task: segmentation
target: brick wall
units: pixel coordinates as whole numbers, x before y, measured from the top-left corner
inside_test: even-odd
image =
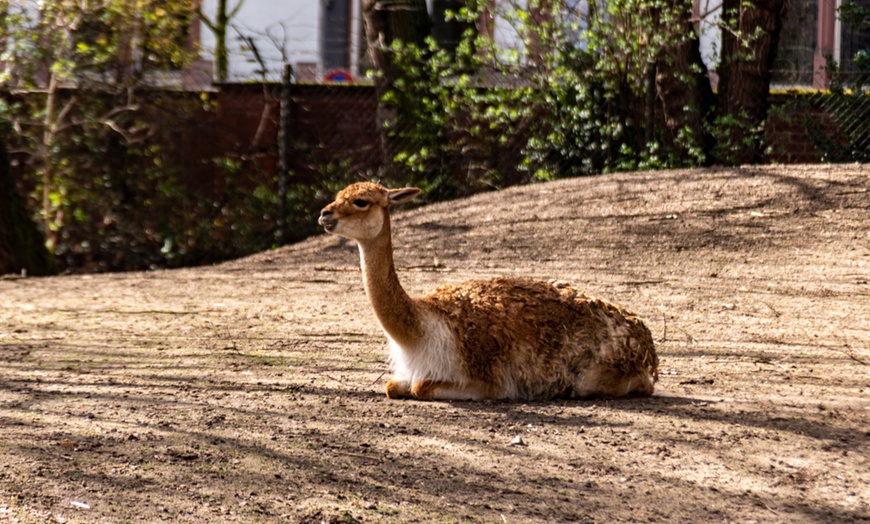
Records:
[[[323,170],[342,168],[364,173],[377,171],[381,161],[375,117],[377,102],[373,88],[361,86],[293,85],[291,89],[290,122],[290,169],[293,183],[308,183],[316,179]],[[213,185],[216,193],[221,193],[225,183],[221,162],[214,160],[224,157],[240,162],[253,163],[259,170],[274,174],[277,170],[281,86],[276,84],[223,84],[216,92],[207,95],[208,103],[213,104],[214,112],[202,111],[198,118],[178,122],[178,126],[185,126],[179,139],[184,145],[180,163],[187,172],[186,176],[192,184]]]
[[[290,134],[291,153],[290,170],[294,176],[293,180],[300,183],[314,181],[324,170],[339,169],[374,177],[382,162],[376,118],[377,100],[373,87],[364,86],[343,86],[297,85],[291,89]]]
[[[382,161],[379,148],[379,138],[376,120],[377,99],[373,87],[367,86],[293,85],[291,91],[290,170],[292,174],[291,183],[310,183],[330,169],[340,169],[374,178]],[[277,171],[280,85],[228,84],[221,86],[212,98],[216,104],[216,113],[212,115],[205,112],[190,130],[182,133],[187,153],[182,165],[192,170],[192,179],[204,182],[211,177],[217,192],[221,190],[221,176],[210,159],[224,156],[256,162],[261,169],[273,174]],[[842,131],[818,94],[789,93],[772,95],[772,109],[765,134],[771,147],[767,160],[780,163],[815,163],[823,160],[823,151],[818,151],[812,133],[823,133],[827,140],[843,143]],[[254,140],[261,125],[260,138]]]
[[[825,109],[822,97],[828,95],[789,93],[771,95],[771,109],[765,131],[765,135],[771,149],[766,157],[768,161],[787,164],[796,163],[817,163],[823,161],[823,152],[818,149],[812,133],[822,134],[833,142],[843,143],[842,132],[831,113]]]

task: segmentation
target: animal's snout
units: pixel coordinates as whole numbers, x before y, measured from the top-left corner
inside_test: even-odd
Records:
[[[318,223],[328,231],[334,228],[337,222],[334,216],[334,212],[328,209],[322,210],[319,218]]]

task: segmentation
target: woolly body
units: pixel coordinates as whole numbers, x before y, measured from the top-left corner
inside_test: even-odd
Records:
[[[388,397],[459,399],[535,399],[565,397],[651,395],[657,375],[657,358],[651,334],[641,320],[611,303],[588,297],[565,283],[518,278],[504,278],[439,286],[432,294],[416,300],[409,297],[398,282],[393,261],[388,207],[411,200],[419,191],[413,188],[390,190],[377,184],[361,183],[347,187],[321,214],[320,222],[328,232],[358,240],[365,288],[381,327],[390,340],[390,359],[395,375],[387,384]]]

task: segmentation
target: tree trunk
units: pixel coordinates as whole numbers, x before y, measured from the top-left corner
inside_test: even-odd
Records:
[[[762,127],[768,115],[771,69],[776,56],[783,20],[791,5],[791,0],[758,0],[752,4],[741,0],[723,0],[723,12],[722,63],[719,71],[718,108],[724,127],[719,140],[720,162],[738,164],[762,161],[764,148]]]
[[[668,137],[673,147],[683,159],[696,161],[700,158],[703,164],[712,163],[715,140],[711,132],[716,100],[700,50],[700,43],[692,21],[692,1],[676,0],[683,20],[683,38],[679,43],[663,48],[657,61],[656,90],[661,101]],[[690,132],[692,142],[685,144],[685,137],[680,136],[681,129]]]
[[[29,215],[23,200],[16,191],[11,176],[6,148],[6,136],[0,129],[0,274],[17,273],[24,271],[28,274],[37,276],[57,273],[57,267],[54,259],[47,249],[38,228]]]
[[[396,41],[423,46],[431,27],[425,0],[364,0],[362,9],[365,23],[368,53],[373,68],[377,73],[375,80],[376,93],[378,97],[377,120],[383,159],[383,174],[388,178],[395,178],[397,166],[393,161],[399,149],[399,145],[390,137],[390,126],[396,119],[401,108],[384,99],[388,92],[393,88],[401,72],[394,67],[391,46]]]
[[[215,59],[214,74],[218,82],[226,82],[229,77],[229,71],[227,41],[227,32],[230,27],[230,22],[236,15],[246,0],[239,0],[233,9],[228,12],[228,0],[218,0],[216,11],[213,21],[205,16],[200,7],[196,9],[200,19],[209,29],[215,36],[215,44],[214,55]]]
[[[226,43],[226,39],[229,19],[227,13],[227,0],[218,0],[218,6],[215,18],[215,28],[214,32],[216,40],[215,51],[215,65],[217,80],[225,83],[228,79],[228,53]]]
[[[42,163],[42,207],[43,233],[48,244],[53,250],[56,240],[51,230],[52,217],[50,196],[53,179],[52,147],[54,141],[56,124],[55,103],[58,92],[58,74],[51,71],[49,84],[47,92],[44,121],[44,129],[41,147],[42,151],[40,155]]]

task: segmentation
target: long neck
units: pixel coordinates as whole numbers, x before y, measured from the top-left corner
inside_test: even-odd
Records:
[[[389,216],[387,215],[380,235],[370,240],[359,241],[361,265],[366,292],[377,318],[386,334],[403,347],[413,347],[423,336],[419,308],[401,286],[395,270],[391,240]]]

